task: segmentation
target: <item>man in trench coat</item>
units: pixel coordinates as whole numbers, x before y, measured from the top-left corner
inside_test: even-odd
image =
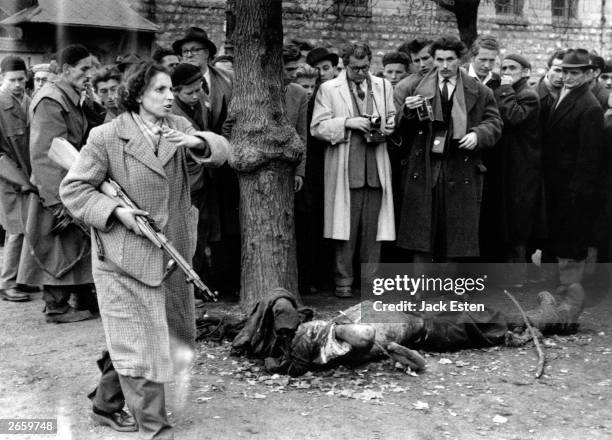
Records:
[[[549,235],[548,252],[556,257],[559,267],[559,279],[561,286],[581,282],[590,238],[596,217],[600,192],[604,187],[604,182],[601,178],[601,165],[604,160],[604,138],[603,111],[599,103],[589,90],[589,81],[593,74],[593,67],[590,63],[588,50],[582,49],[570,49],[564,56],[562,65],[564,86],[551,112],[543,133],[543,166]]]
[[[466,74],[458,67],[466,46],[454,37],[442,37],[432,43],[431,50],[436,68],[427,74],[420,83],[410,90],[401,109],[396,130],[411,140],[407,167],[403,176],[403,191],[397,241],[398,247],[413,251],[413,262],[427,262],[433,259],[444,261],[450,259],[479,256],[479,244],[478,234],[483,182],[483,175],[486,171],[481,160],[481,150],[493,147],[499,139],[503,125],[491,90]],[[424,98],[428,99],[432,107],[432,114],[420,121],[417,112],[417,108],[423,109]]]
[[[369,271],[361,276],[366,279],[372,275],[380,259],[381,241],[391,241],[395,239],[395,231],[390,164],[384,136],[374,139],[369,136],[377,131],[372,126],[370,116],[377,116],[380,134],[389,135],[393,129],[395,112],[392,86],[388,81],[370,75],[371,52],[367,44],[358,43],[345,46],[342,56],[347,70],[336,78],[322,84],[316,97],[311,124],[312,135],[329,143],[325,150],[324,203],[324,237],[335,240],[335,273],[336,295],[342,297],[352,296],[351,287],[354,281],[353,272],[353,258],[358,251],[361,263],[370,263]],[[360,251],[356,250],[360,240]]]
[[[96,309],[91,270],[91,250],[88,237],[72,222],[59,197],[59,184],[67,172],[48,157],[49,148],[54,137],[63,137],[79,150],[84,143],[87,123],[80,104],[83,85],[87,73],[92,67],[91,57],[86,47],[75,45],[64,48],[59,55],[61,74],[57,82],[46,84],[36,95],[30,107],[31,117],[30,152],[32,170],[31,181],[38,191],[38,196],[32,194],[29,201],[24,243],[28,248],[28,252],[23,252],[22,265],[17,282],[43,285],[46,306],[47,322],[63,323],[93,318],[90,310],[77,310],[68,304],[71,293],[76,293],[78,302],[85,308]]]
[[[10,164],[1,164],[0,167],[8,167],[19,172],[26,183],[29,179],[30,174],[29,139],[29,124],[27,112],[31,99],[25,94],[26,70],[25,62],[21,58],[14,56],[6,56],[0,64],[0,68],[2,75],[2,81],[0,87],[0,153],[4,162],[10,162]],[[0,275],[0,294],[5,301],[26,301],[30,300],[29,294],[18,287],[17,282],[23,243],[23,225],[22,212],[27,202],[27,195],[24,188],[20,188],[0,180],[0,223],[6,231],[2,268]],[[9,171],[3,168],[3,172]]]

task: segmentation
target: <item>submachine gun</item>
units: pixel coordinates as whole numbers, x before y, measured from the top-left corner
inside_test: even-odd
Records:
[[[206,286],[192,267],[172,245],[167,238],[160,230],[151,218],[143,216],[136,216],[136,221],[143,235],[157,247],[163,250],[169,258],[169,262],[166,271],[167,275],[173,271],[178,266],[184,273],[186,277],[186,282],[191,283],[203,294],[206,299],[213,301],[217,301],[217,295]],[[49,158],[65,169],[68,170],[78,158],[79,153],[73,145],[63,138],[54,138],[48,154]],[[122,207],[134,209],[139,209],[137,205],[131,200],[118,183],[108,177],[101,185],[99,189],[101,192],[117,201]]]

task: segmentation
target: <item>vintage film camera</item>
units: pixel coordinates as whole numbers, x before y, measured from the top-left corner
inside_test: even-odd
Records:
[[[419,95],[418,96],[423,99],[423,103],[419,107],[415,108],[420,122],[427,121],[433,121],[434,119],[433,110],[431,102],[431,98],[426,98]]]
[[[364,134],[365,139],[367,144],[377,144],[382,143],[386,141],[386,136],[382,133],[381,128],[381,117],[372,115],[363,115],[370,120],[370,131]]]

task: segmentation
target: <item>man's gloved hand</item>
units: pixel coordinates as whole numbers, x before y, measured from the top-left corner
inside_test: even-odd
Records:
[[[50,233],[56,235],[62,232],[72,223],[73,223],[73,219],[64,205],[59,204],[49,207],[55,218],[53,226]]]

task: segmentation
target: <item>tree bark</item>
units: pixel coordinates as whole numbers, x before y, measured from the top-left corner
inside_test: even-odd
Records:
[[[460,38],[468,48],[471,46],[478,36],[477,29],[478,8],[480,4],[480,0],[432,0],[441,7],[454,13],[457,20],[457,26],[460,34]]]
[[[240,0],[235,3],[236,25],[233,36],[236,57],[233,99],[230,108],[230,119],[236,121],[232,133],[232,157],[229,165],[237,171],[240,188],[240,215],[242,242],[240,306],[247,311],[273,288],[282,287],[298,295],[293,206],[294,201],[293,184],[293,171],[304,151],[304,147],[294,128],[289,125],[285,116],[282,75],[282,41],[283,37],[281,0]]]

